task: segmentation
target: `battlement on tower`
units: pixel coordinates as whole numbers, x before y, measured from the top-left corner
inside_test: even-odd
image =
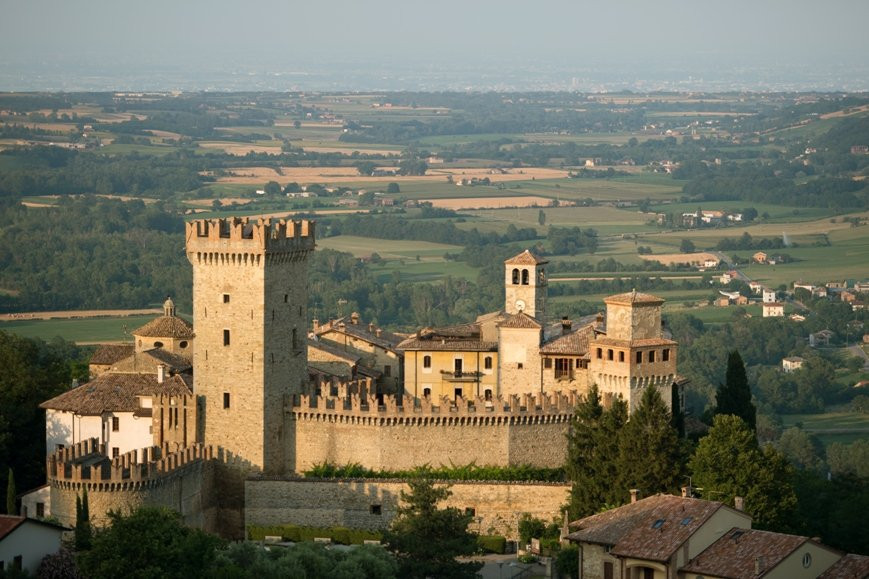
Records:
[[[224,219],[194,220],[186,224],[186,245],[188,254],[191,258],[205,254],[232,252],[257,255],[277,253],[282,254],[290,253],[303,255],[315,248],[315,222],[307,220],[273,220],[269,218],[259,218],[253,221],[248,218],[231,217]]]
[[[47,457],[47,477],[50,484],[61,488],[74,489],[86,484],[93,490],[105,490],[147,488],[159,484],[161,479],[175,475],[190,466],[205,461],[216,461],[228,464],[233,463],[234,457],[223,449],[208,445],[196,444],[185,447],[167,443],[162,446],[155,446],[131,451],[111,459],[106,454],[106,447],[95,438],[91,438],[54,452]]]

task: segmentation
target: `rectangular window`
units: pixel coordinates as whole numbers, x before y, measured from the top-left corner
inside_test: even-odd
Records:
[[[228,294],[224,294],[223,293],[222,298],[223,303],[229,303],[230,301],[230,295]]]
[[[223,332],[223,345],[225,346],[229,346],[230,344],[230,330],[228,329],[224,329]]]
[[[604,562],[603,575],[604,579],[613,579],[614,575],[614,567],[612,562]]]
[[[370,514],[380,516],[378,515],[382,515],[382,505],[378,504],[372,504],[374,505],[370,505]]]
[[[521,362],[520,361],[517,365],[518,370],[519,369],[523,369],[524,368],[524,364]]]
[[[119,430],[119,417],[112,417],[112,431],[114,432],[118,432]]]
[[[551,369],[552,367],[552,359],[550,358],[545,358],[544,361],[544,368],[547,369]]]
[[[625,360],[625,352],[623,351],[619,351],[619,362],[624,362]]]
[[[284,303],[288,303],[288,294],[285,294],[284,297]]]
[[[602,354],[602,348],[597,348],[596,351],[596,355],[597,359],[602,359],[603,355]]]
[[[612,349],[608,349],[607,354],[607,359],[610,361],[614,360],[614,352]]]
[[[454,359],[454,376],[459,378],[462,374],[463,370],[463,360],[459,358],[458,359]]]
[[[484,360],[484,368],[487,370],[491,370],[493,365],[493,359],[491,356],[487,356]]]
[[[455,388],[454,391],[454,400],[457,400],[462,397],[463,393],[463,392],[462,388]]]
[[[387,377],[391,377],[391,365],[385,365],[384,368],[384,376]]]
[[[22,555],[16,555],[13,559],[13,563],[12,568],[15,570],[22,570],[22,568],[23,560]]]
[[[427,369],[431,368],[431,356],[426,354],[423,358],[423,368]]]
[[[572,377],[572,364],[573,360],[570,358],[555,358],[555,378],[560,379],[564,378],[568,379]]]
[[[655,351],[653,350],[648,352],[648,359],[649,363],[654,363],[655,361]]]
[[[45,504],[42,502],[37,502],[36,505],[36,516],[39,518],[44,518],[45,514]]]
[[[641,364],[642,362],[642,353],[641,351],[637,351],[636,354],[636,362],[637,364]]]
[[[465,510],[465,516],[475,517],[476,513],[475,508],[471,507],[466,507]]]
[[[230,393],[226,392],[223,395],[223,408],[226,409],[230,408]]]
[[[119,447],[112,447],[112,458],[118,458],[119,456]]]
[[[662,361],[667,362],[670,360],[670,348],[666,348],[662,350]]]

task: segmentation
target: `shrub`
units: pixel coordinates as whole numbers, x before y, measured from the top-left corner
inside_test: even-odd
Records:
[[[480,550],[486,552],[490,553],[503,554],[506,546],[506,538],[502,536],[492,535],[482,535],[477,537],[477,543]]]

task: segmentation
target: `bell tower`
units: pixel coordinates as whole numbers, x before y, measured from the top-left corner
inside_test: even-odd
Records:
[[[193,303],[197,346],[194,352],[194,394],[204,399],[204,438],[206,443],[221,446],[249,463],[252,468],[276,475],[286,471],[290,432],[286,426],[285,407],[289,395],[300,393],[307,376],[306,328],[307,312],[307,256],[314,247],[314,222],[230,219],[192,221],[186,225],[186,253],[193,267]]]
[[[547,288],[547,282],[544,267],[548,262],[533,254],[528,249],[505,261],[505,311],[509,314],[516,314],[522,312],[540,321],[545,321],[545,307]]]

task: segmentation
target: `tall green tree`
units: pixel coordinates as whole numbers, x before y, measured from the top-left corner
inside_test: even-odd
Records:
[[[738,416],[754,431],[756,430],[756,409],[751,400],[751,391],[749,386],[744,363],[738,351],[734,350],[728,356],[726,375],[724,384],[720,384],[716,396],[716,414],[728,414]]]
[[[615,400],[608,410],[602,406],[597,386],[593,385],[577,406],[571,424],[571,429],[568,438],[568,460],[566,466],[566,472],[572,484],[569,508],[569,516],[574,519],[594,514],[606,505],[620,504],[620,495],[613,482],[617,477],[617,462],[612,458],[618,455],[618,434],[627,421],[627,405],[620,397]]]
[[[406,578],[474,578],[482,565],[475,562],[458,562],[455,557],[471,555],[476,551],[476,537],[467,530],[472,517],[452,507],[439,509],[438,504],[453,494],[445,486],[436,487],[430,479],[409,480],[410,493],[401,492],[402,505],[398,510],[398,515],[384,536],[387,549],[395,554],[399,563],[399,576]]]
[[[94,536],[91,550],[78,553],[77,562],[82,575],[94,579],[123,577],[130,579],[160,577],[186,579],[202,575],[202,571],[210,567],[215,557],[215,550],[222,544],[221,540],[200,530],[185,527],[179,514],[168,509],[145,507],[127,515],[115,512],[109,513],[110,525]]]
[[[74,531],[74,542],[76,551],[85,551],[91,548],[92,544],[92,529],[90,524],[89,511],[89,503],[86,486],[82,494],[76,496],[76,521]]]
[[[618,451],[618,490],[625,498],[629,489],[638,488],[646,495],[678,489],[684,471],[680,443],[677,430],[673,427],[671,413],[655,386],[649,386],[644,390],[639,403],[625,426],[618,433],[619,446]]]
[[[713,425],[706,436],[700,440],[689,465],[693,478],[693,483],[702,489],[703,495],[711,500],[716,500],[733,505],[733,497],[740,496],[745,499],[745,510],[752,516],[754,525],[762,529],[786,530],[791,523],[792,514],[796,506],[796,496],[792,485],[793,471],[786,458],[771,446],[761,449],[751,428],[740,417],[730,414],[722,414],[714,417]]]
[[[16,509],[16,486],[15,484],[13,470],[9,467],[7,481],[6,504],[6,514],[13,515],[17,514]]]

